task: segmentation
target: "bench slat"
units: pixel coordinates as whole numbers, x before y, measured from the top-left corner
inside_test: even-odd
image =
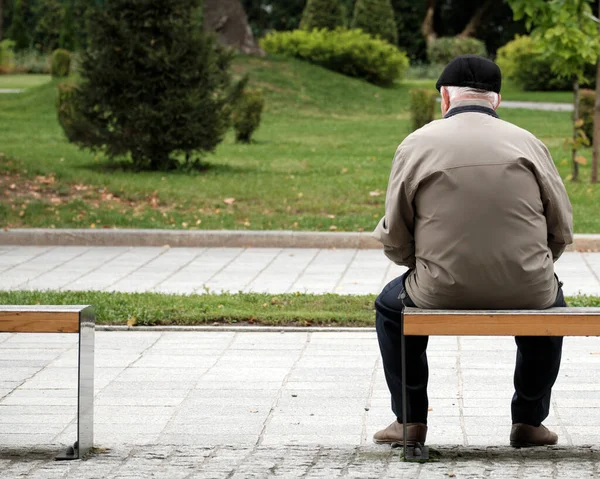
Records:
[[[62,311],[0,311],[0,332],[30,332],[43,333],[47,332],[60,333],[75,333],[79,332],[79,311],[74,310],[66,312]]]
[[[501,311],[447,310],[440,311],[411,308],[406,308],[404,318],[405,324],[404,329],[405,335],[458,335],[491,336],[600,336],[600,308],[553,308],[546,310],[505,310]]]

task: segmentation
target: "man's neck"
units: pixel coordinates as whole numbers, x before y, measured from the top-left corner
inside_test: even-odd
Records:
[[[478,106],[486,108],[494,109],[492,104],[488,100],[480,98],[466,97],[460,97],[453,100],[450,105],[449,111],[456,107],[471,106]]]

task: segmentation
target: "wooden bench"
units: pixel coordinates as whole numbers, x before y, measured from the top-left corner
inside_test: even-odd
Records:
[[[405,308],[402,319],[401,349],[402,387],[402,421],[404,425],[407,421],[406,398],[406,380],[405,336],[430,336],[434,335],[471,336],[600,336],[600,308],[552,308],[545,310],[430,310],[414,308]],[[422,445],[407,446],[405,439],[403,446],[405,460],[423,460],[428,458],[428,449]],[[404,427],[404,438],[406,438],[406,425]]]
[[[78,376],[77,441],[55,458],[59,460],[69,460],[81,458],[93,447],[93,431],[94,367],[95,323],[95,315],[92,307],[88,306],[12,306],[0,305],[0,332],[19,333],[79,333]]]

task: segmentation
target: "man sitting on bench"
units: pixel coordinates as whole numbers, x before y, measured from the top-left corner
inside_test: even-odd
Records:
[[[432,122],[408,136],[396,150],[387,191],[385,215],[373,234],[384,246],[385,254],[397,264],[407,266],[409,271],[388,284],[376,300],[376,326],[386,379],[391,395],[392,409],[398,420],[373,436],[379,445],[403,442],[400,334],[403,306],[433,309],[542,309],[566,305],[559,281],[554,272],[554,263],[572,241],[572,211],[565,188],[547,148],[532,134],[499,118],[496,112],[500,102],[501,72],[496,63],[473,54],[454,58],[445,68],[436,85],[441,94],[443,119]],[[510,444],[519,447],[556,444],[558,436],[540,424],[549,414],[551,389],[559,371],[563,337],[516,337],[517,350]],[[408,445],[425,442],[427,430],[428,396],[427,336],[406,336],[407,440]]]

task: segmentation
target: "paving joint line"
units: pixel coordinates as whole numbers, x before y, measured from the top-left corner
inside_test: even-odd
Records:
[[[17,285],[17,289],[21,288],[26,285],[33,281],[34,281],[43,276],[51,273],[57,269],[84,255],[89,249],[83,251],[79,254],[57,265],[52,268],[41,273],[36,276],[25,281]]]
[[[162,280],[155,284],[151,289],[152,290],[156,290],[157,287],[162,284],[166,281],[170,279],[178,273],[180,272],[187,267],[193,262],[197,260],[197,259],[205,254],[208,250],[208,248],[202,248],[200,252],[198,253],[191,259],[190,260],[175,271],[170,274]]]
[[[261,269],[248,281],[239,289],[243,291],[248,287],[267,269],[274,263],[279,256],[283,254],[284,249],[280,247],[278,252],[269,260],[265,266]]]
[[[367,419],[368,413],[371,408],[372,400],[375,384],[376,379],[379,366],[379,358],[377,358],[374,363],[374,366],[371,375],[367,399],[362,416],[361,446],[365,446],[367,439]]]
[[[210,291],[210,287],[205,286],[211,282],[216,276],[222,272],[242,255],[248,248],[241,248],[239,252],[232,258],[228,261],[219,269],[214,273],[204,282],[203,287],[206,291]],[[193,293],[197,293],[197,292],[200,287],[193,289]]]
[[[464,384],[462,372],[461,359],[462,345],[460,335],[456,338],[457,340],[457,353],[456,364],[458,383],[458,394],[459,416],[461,431],[463,435],[463,446],[469,446],[469,445],[464,416],[464,395],[463,388]]]
[[[1,271],[0,270],[0,274],[3,274],[9,271],[30,261],[34,260],[47,253],[51,252],[58,248],[55,246],[51,246],[46,250],[39,253],[19,263],[17,263]]]
[[[580,253],[582,258],[588,269],[592,274],[596,280],[597,281],[597,285],[600,286],[600,278],[594,269],[595,268],[592,268],[589,262],[586,257],[586,254],[584,253]]]
[[[298,356],[288,372],[283,379],[277,395],[272,404],[267,417],[264,422],[258,438],[254,446],[253,451],[263,444],[264,435],[271,421],[274,412],[282,396],[284,387],[287,385],[290,377],[297,367],[298,363],[302,360],[306,351],[311,343],[312,333],[308,332],[303,348],[300,351]]]
[[[123,255],[129,252],[133,247],[126,247],[125,251],[117,254],[111,258],[107,261],[104,261],[97,266],[75,278],[59,288],[59,290],[64,291],[68,291],[67,286],[99,270],[103,267],[111,263],[116,260]],[[90,251],[91,251],[93,247],[90,247]]]
[[[322,249],[316,248],[315,249],[315,253],[312,257],[307,263],[305,267],[300,272],[296,277],[290,286],[286,291],[286,293],[290,293],[292,292],[294,287],[298,282],[305,274],[308,269],[314,262],[317,257],[320,253]]]
[[[573,442],[571,437],[565,424],[564,424],[560,415],[558,406],[555,397],[552,397],[552,400],[551,400],[554,411],[560,428],[564,434],[567,440],[567,442],[569,446],[573,446]]]
[[[101,289],[104,291],[127,278],[149,264],[150,263],[163,255],[169,250],[169,248],[163,247],[160,253],[147,260],[147,261],[140,265],[132,271],[129,272],[123,276],[119,277],[117,280]],[[132,248],[129,250],[133,249],[135,248]]]
[[[333,289],[333,293],[335,294],[342,283],[347,273],[355,259],[358,254],[359,250],[355,249],[354,253],[351,259],[347,264],[345,269],[344,270],[341,274],[339,279]]]
[[[383,276],[382,282],[380,284],[379,290],[382,291],[385,287],[387,283],[387,279],[390,272],[393,264],[395,264],[391,261],[389,261],[389,263],[386,268],[385,272]]]
[[[162,429],[157,436],[159,439],[166,429],[171,425],[174,420],[179,414],[182,408],[182,406],[192,393],[198,386],[203,378],[212,370],[227,353],[237,338],[239,333],[234,333],[230,340],[217,357],[214,363],[203,372],[198,378],[182,400],[172,413],[170,418]]]

